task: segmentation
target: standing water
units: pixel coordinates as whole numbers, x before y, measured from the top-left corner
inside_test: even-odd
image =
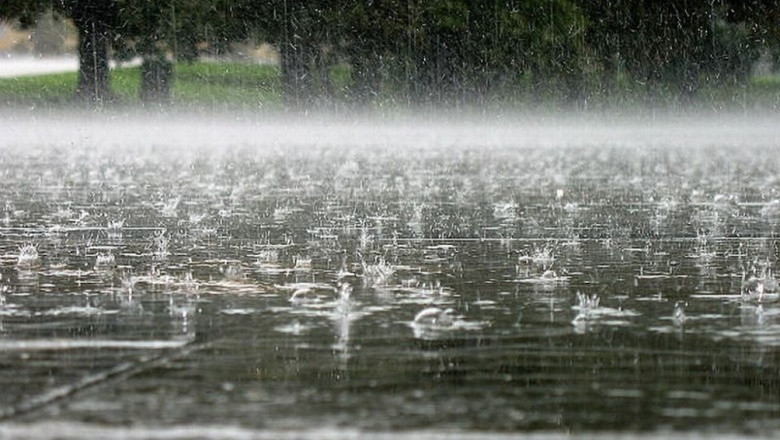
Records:
[[[773,125],[688,121],[667,124],[556,122],[531,124],[315,122],[207,120],[165,122],[93,114],[91,123],[77,118],[18,119],[3,123],[0,156],[0,363],[0,438],[386,438],[509,438],[513,432],[539,431],[541,439],[566,433],[621,432],[657,436],[698,431],[769,436],[780,431],[780,288],[777,281],[780,210],[778,134]]]

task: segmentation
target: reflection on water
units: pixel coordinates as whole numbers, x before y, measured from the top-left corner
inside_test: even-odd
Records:
[[[604,144],[554,147],[499,145],[423,149],[408,143],[394,148],[361,148],[336,142],[306,150],[244,146],[186,150],[102,148],[41,144],[31,149],[11,149],[0,155],[2,237],[0,241],[0,375],[2,416],[22,422],[56,419],[117,424],[228,424],[260,429],[302,429],[325,426],[346,426],[363,429],[506,430],[687,430],[716,426],[731,431],[766,432],[780,428],[780,309],[777,280],[780,162],[770,148]]]

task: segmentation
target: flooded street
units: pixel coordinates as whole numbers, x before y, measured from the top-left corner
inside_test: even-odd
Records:
[[[124,121],[117,116],[80,125],[58,120],[6,119],[0,147],[0,437],[62,435],[68,438],[102,438],[127,428],[130,438],[184,438],[187,432],[210,438],[282,438],[285,432],[303,432],[302,437],[349,438],[356,433],[494,433],[537,431],[552,434],[594,432],[659,433],[705,431],[766,435],[780,430],[780,288],[777,281],[780,216],[780,156],[776,153],[779,131],[771,126],[725,127],[717,122],[664,125],[458,124],[373,125],[365,123],[271,123],[202,121],[174,124]]]

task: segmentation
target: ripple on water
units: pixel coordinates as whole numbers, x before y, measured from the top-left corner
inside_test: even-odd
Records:
[[[90,150],[68,162],[9,153],[3,156],[5,211],[1,263],[0,347],[20,355],[33,351],[83,350],[100,357],[108,351],[172,349],[194,337],[227,340],[218,357],[196,354],[175,366],[197,365],[199,374],[168,374],[159,381],[167,399],[157,402],[147,374],[123,379],[117,412],[92,404],[107,414],[83,413],[70,401],[58,408],[68,420],[122,420],[142,416],[126,430],[87,426],[72,438],[199,436],[232,439],[235,428],[217,427],[205,434],[189,426],[144,429],[143,401],[161,403],[171,420],[192,420],[191,413],[223,418],[236,427],[265,422],[253,417],[261,410],[273,424],[285,419],[309,428],[318,415],[329,422],[374,426],[432,426],[430,438],[512,438],[476,429],[524,429],[543,419],[538,429],[653,427],[666,423],[660,408],[704,418],[712,396],[686,393],[691,383],[706,383],[715,391],[727,386],[756,401],[760,423],[771,419],[776,393],[762,384],[776,375],[776,359],[764,347],[780,345],[780,310],[764,299],[779,288],[771,275],[776,263],[775,227],[780,205],[775,199],[777,155],[733,153],[724,161],[714,149],[681,152],[650,148],[529,149],[518,155],[515,145],[488,151],[469,147],[396,152],[335,147],[277,154],[261,148],[189,151],[179,157],[163,148],[153,153]],[[418,438],[418,432],[348,432],[327,429],[324,438]],[[663,364],[661,385],[625,381],[624,372],[657,366]],[[260,438],[324,436],[316,426],[310,431],[261,431]],[[221,388],[227,369],[251,379],[232,389]],[[32,364],[8,359],[8,377],[27,374]],[[23,249],[32,240],[41,264],[26,264]],[[721,413],[740,430],[751,415]],[[576,405],[582,396],[608,396],[594,405]],[[675,301],[687,301],[683,320],[673,312]],[[74,335],[63,339],[35,339],[36,333]],[[751,379],[734,385],[731,370]],[[599,294],[574,299],[576,288]],[[258,432],[239,429],[239,437],[254,438]],[[752,280],[738,282],[753,263]],[[58,368],[80,359],[67,354]],[[457,432],[451,427],[472,426],[476,431]],[[693,420],[690,430],[710,425]],[[53,178],[58,196],[45,185]],[[611,400],[639,401],[629,407]],[[122,340],[129,333],[144,341]],[[393,398],[413,394],[414,401]]]

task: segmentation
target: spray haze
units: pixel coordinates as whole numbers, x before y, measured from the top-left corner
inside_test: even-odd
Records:
[[[100,151],[110,149],[166,150],[179,151],[243,147],[263,149],[274,148],[342,147],[347,148],[399,148],[440,149],[464,147],[485,148],[616,146],[623,145],[640,147],[658,145],[698,147],[705,146],[772,146],[779,131],[771,116],[679,115],[649,117],[613,116],[607,117],[577,113],[536,117],[505,114],[470,116],[435,116],[435,112],[428,112],[418,117],[367,117],[340,115],[299,116],[216,112],[212,114],[107,112],[101,113],[82,113],[48,112],[44,115],[18,113],[6,116],[2,122],[4,135],[0,142],[6,149],[45,145],[47,140],[56,140],[59,144],[94,148]]]

